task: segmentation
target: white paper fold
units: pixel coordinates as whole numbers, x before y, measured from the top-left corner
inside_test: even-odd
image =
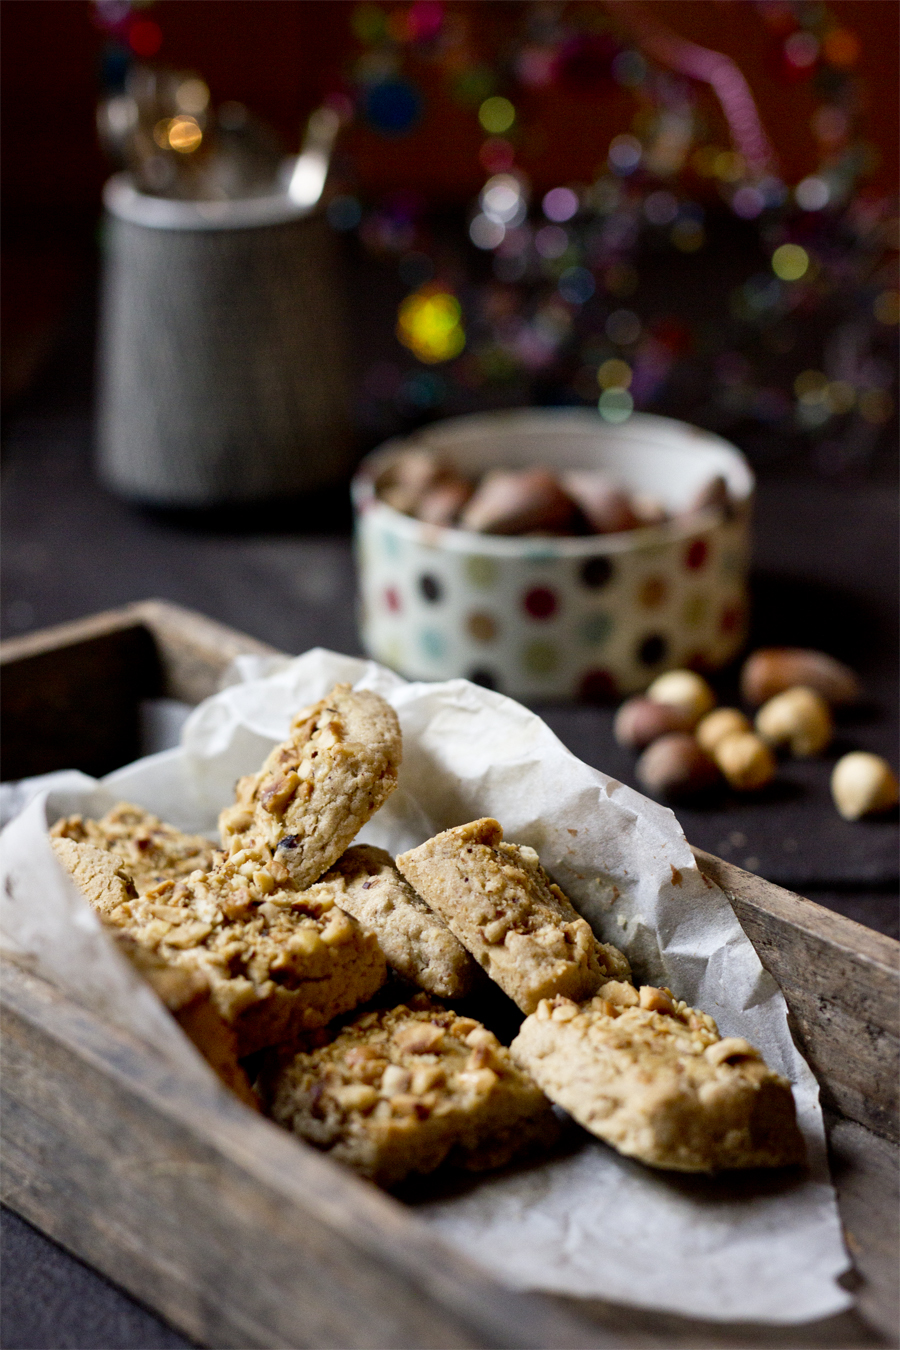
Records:
[[[432,1229],[516,1287],[601,1298],[715,1319],[794,1323],[837,1313],[853,1300],[834,1281],[848,1266],[827,1167],[817,1083],[789,1037],[784,999],[762,966],[721,891],[700,875],[674,814],[577,760],[538,717],[503,696],[456,679],[440,684],[408,683],[378,665],[316,649],[297,659],[239,657],[230,686],[195,709],[184,728],[181,747],[137,762],[103,779],[101,800],[91,779],[35,799],[3,834],[3,866],[9,881],[0,920],[2,936],[67,991],[95,1000],[109,1018],[152,1041],[186,1071],[207,1069],[152,995],[134,977],[59,868],[46,840],[45,824],[64,812],[101,810],[110,797],[135,801],[182,828],[215,836],[218,811],[231,800],[235,778],[256,769],[301,706],[325,695],[339,679],[380,692],[397,710],[405,740],[399,788],[359,836],[396,854],[449,826],[488,814],[501,821],[507,838],[530,846],[601,937],[625,949],[643,980],[664,985],[714,1016],[724,1034],[744,1035],[761,1049],[770,1065],[791,1078],[811,1162],[803,1177],[759,1174],[711,1179],[653,1172],[588,1138],[573,1153],[521,1170],[482,1178],[459,1194],[418,1204],[416,1212]]]

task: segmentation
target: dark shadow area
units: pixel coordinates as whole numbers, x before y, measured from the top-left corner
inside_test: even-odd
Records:
[[[751,625],[749,648],[764,646],[808,647],[823,650],[858,669],[865,664],[867,657],[875,650],[883,651],[889,635],[885,633],[883,615],[868,597],[811,580],[757,571],[751,578]]]
[[[346,484],[308,491],[302,495],[253,503],[228,504],[201,510],[153,507],[135,503],[125,504],[150,523],[166,527],[176,531],[201,535],[262,536],[273,534],[332,535],[350,535],[352,528],[352,514],[349,491]]]
[[[110,1282],[42,1234],[13,1212],[4,1208],[0,1225],[0,1247],[4,1272],[2,1303],[0,1307],[0,1343],[7,1350],[115,1350],[123,1345],[141,1346],[142,1350],[186,1350],[195,1345]],[[16,1278],[21,1271],[27,1271],[27,1280]]]
[[[591,1142],[582,1129],[562,1110],[554,1108],[560,1124],[560,1134],[555,1144],[549,1148],[544,1144],[532,1154],[527,1153],[506,1167],[485,1172],[471,1171],[447,1163],[428,1176],[412,1175],[391,1190],[395,1198],[412,1207],[462,1197],[478,1189],[485,1179],[500,1180],[510,1177],[523,1177],[533,1172],[537,1184],[541,1184],[537,1174],[543,1167],[575,1154]]]

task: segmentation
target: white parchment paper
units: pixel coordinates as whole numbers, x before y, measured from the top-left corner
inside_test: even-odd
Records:
[[[459,680],[438,684],[408,683],[378,665],[316,649],[296,659],[243,657],[236,662],[232,684],[193,711],[178,747],[138,761],[96,782],[79,774],[53,775],[3,833],[1,940],[63,989],[153,1044],[185,1073],[211,1072],[105,936],[96,918],[55,861],[45,827],[63,813],[99,814],[116,799],[133,800],[183,829],[215,836],[218,811],[231,800],[235,778],[256,768],[301,706],[325,695],[339,679],[380,692],[398,710],[405,753],[398,789],[359,836],[396,854],[447,827],[488,814],[502,821],[507,839],[530,846],[601,937],[625,949],[644,982],[660,983],[715,1017],[723,1034],[745,1036],[792,1082],[810,1163],[802,1175],[737,1174],[713,1179],[652,1171],[589,1138],[564,1156],[478,1180],[458,1193],[416,1205],[418,1218],[512,1286],[618,1301],[714,1319],[794,1323],[835,1314],[853,1301],[835,1280],[848,1266],[827,1166],[817,1084],[789,1036],[784,999],[762,966],[721,891],[701,876],[673,813],[577,760],[538,717],[503,696]]]

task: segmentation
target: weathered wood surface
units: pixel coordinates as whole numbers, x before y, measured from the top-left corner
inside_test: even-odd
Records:
[[[254,1114],[214,1084],[186,1092],[149,1048],[104,1024],[38,979],[5,961],[3,977],[3,1201],[203,1344],[215,1346],[368,1347],[628,1347],[706,1346],[857,1347],[891,1345],[890,1241],[880,1221],[896,1177],[896,1156],[857,1125],[845,1171],[862,1292],[865,1320],[853,1312],[801,1327],[718,1325],[609,1304],[519,1295],[503,1288],[420,1226],[413,1213]],[[863,1215],[879,1219],[875,1258]]]
[[[699,850],[694,850],[701,870],[723,888],[761,960],[783,990],[790,1010],[794,1035],[820,1082],[824,1101],[848,1117],[896,1142],[898,1138],[898,1097],[900,1093],[900,943]]]
[[[854,1122],[826,1113],[832,1178],[836,1189],[847,1245],[861,1281],[855,1291],[860,1312],[870,1325],[879,1329],[890,1344],[895,1345],[900,1337],[900,1172],[897,1147]]]
[[[205,616],[165,601],[147,600],[131,607],[153,635],[164,672],[164,691],[168,696],[196,704],[217,690],[222,676],[237,655],[281,655],[273,647]]]
[[[832,1124],[831,1143],[842,1212],[859,1274],[860,1312],[797,1328],[718,1326],[606,1304],[516,1296],[438,1244],[400,1204],[366,1186],[219,1092],[188,1098],[152,1054],[15,967],[4,978],[4,1185],[7,1204],[204,1344],[251,1346],[838,1346],[895,1345],[897,1320],[896,1149],[861,1126],[897,1137],[898,943],[698,850],[698,863],[725,891],[762,959],[786,993],[797,1037],[839,1116]],[[162,601],[148,601],[3,644],[4,699],[20,724],[13,735],[17,775],[77,764],[98,773],[135,754],[138,699],[163,692],[193,703],[215,690],[234,655],[273,649],[210,620]]]
[[[140,749],[139,700],[161,693],[162,672],[155,645],[148,628],[133,623],[81,634],[73,632],[61,658],[60,648],[20,639],[2,647],[2,774],[9,781],[69,766],[99,776],[138,756]]]
[[[166,602],[151,600],[48,629],[0,644],[2,718],[2,774],[7,781],[71,766],[98,777],[137,757],[140,752],[139,702],[162,693],[194,704],[215,691],[226,668],[237,654],[273,654],[275,649],[197,614]]]
[[[247,1109],[215,1084],[186,1093],[151,1050],[100,1022],[34,977],[6,963],[3,981],[4,1202],[156,1309],[190,1335],[208,1345],[336,1347],[605,1346],[615,1343],[604,1332],[535,1299],[513,1295],[442,1245],[402,1206]]]

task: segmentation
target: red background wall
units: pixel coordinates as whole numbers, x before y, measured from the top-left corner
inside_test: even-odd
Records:
[[[89,0],[2,0],[2,100],[4,209],[11,228],[24,211],[31,228],[54,229],[54,221],[37,218],[49,207],[58,221],[74,212],[95,210],[105,166],[95,143],[93,123],[101,35],[92,23]],[[350,30],[351,0],[161,0],[147,12],[160,24],[164,38],[158,59],[174,66],[195,68],[208,80],[215,100],[237,98],[274,123],[291,147],[297,144],[301,120],[349,67],[358,49]],[[809,118],[816,101],[809,81],[790,83],[778,78],[772,58],[773,40],[754,6],[744,0],[648,0],[646,7],[681,34],[734,56],[749,80],[788,182],[796,182],[816,164]],[[414,134],[392,142],[361,126],[348,137],[363,184],[369,191],[413,186],[440,200],[464,201],[477,190],[484,176],[476,155],[483,136],[472,112],[452,102],[434,68],[420,61],[413,70],[426,95],[426,114]],[[589,179],[603,159],[610,137],[625,128],[635,106],[632,96],[609,82],[600,97],[555,90],[518,96],[523,124],[532,130],[520,157],[540,188],[563,181]],[[858,67],[868,91],[863,127],[881,157],[871,184],[878,191],[896,188],[898,156],[897,84],[900,7],[892,0],[831,0],[830,11],[859,35],[863,49]],[[473,51],[491,52],[496,34],[515,26],[524,5],[515,0],[452,0],[447,9],[467,25]]]

